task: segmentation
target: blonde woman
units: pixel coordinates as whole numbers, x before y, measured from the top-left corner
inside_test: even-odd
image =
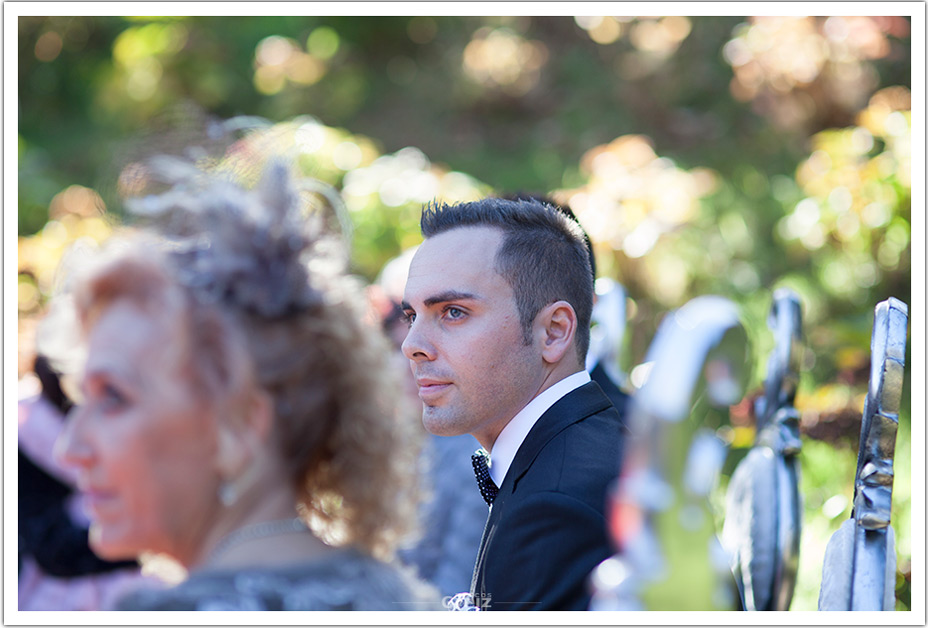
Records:
[[[148,552],[167,555],[185,567],[190,576],[174,588],[136,592],[122,600],[118,608],[134,610],[408,610],[441,609],[436,593],[396,565],[393,551],[415,518],[414,474],[419,442],[415,422],[399,413],[385,339],[364,320],[364,297],[345,273],[337,245],[323,235],[324,221],[307,220],[299,194],[285,167],[272,164],[254,189],[172,164],[171,186],[161,194],[138,199],[129,206],[151,222],[75,283],[72,300],[86,359],[78,379],[82,398],[58,443],[58,459],[75,469],[91,520],[90,545],[100,556],[114,560]]]

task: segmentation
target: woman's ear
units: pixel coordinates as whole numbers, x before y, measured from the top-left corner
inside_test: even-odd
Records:
[[[217,426],[217,443],[216,464],[220,483],[218,491],[218,498],[225,507],[233,507],[244,494],[252,489],[256,478],[261,474],[260,468],[267,464],[268,441],[272,431],[273,413],[273,405],[269,395],[263,391],[259,391],[249,397],[241,410],[236,413],[233,409]]]
[[[274,406],[273,401],[269,393],[262,389],[257,389],[250,397],[247,405],[246,424],[253,437],[259,443],[264,444],[269,440],[272,430],[274,418]]]
[[[243,473],[250,461],[249,452],[241,430],[235,428],[231,421],[221,419],[217,428],[217,441],[216,464],[220,478],[224,481],[232,481]]]
[[[561,362],[574,348],[574,340],[577,329],[577,316],[572,306],[567,301],[557,301],[544,307],[539,313],[536,319],[541,338],[542,357],[547,362],[553,364]]]
[[[225,480],[233,480],[241,475],[247,468],[253,464],[260,448],[269,440],[273,421],[273,403],[269,395],[264,390],[259,390],[249,396],[245,405],[236,410],[232,407],[226,417],[217,417],[217,466],[221,477]]]

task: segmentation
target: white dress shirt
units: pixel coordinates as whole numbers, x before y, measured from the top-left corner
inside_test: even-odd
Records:
[[[531,400],[502,430],[493,445],[490,454],[490,462],[489,473],[497,487],[501,486],[507,472],[518,450],[535,423],[547,410],[563,397],[591,380],[589,373],[585,370],[573,374],[559,381]]]

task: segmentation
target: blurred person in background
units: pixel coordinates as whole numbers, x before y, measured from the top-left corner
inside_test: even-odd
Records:
[[[441,437],[426,432],[419,420],[419,426],[426,439],[420,460],[420,471],[425,497],[420,506],[422,536],[415,544],[403,548],[398,554],[403,562],[416,568],[419,576],[432,584],[446,597],[469,591],[474,566],[487,513],[487,506],[478,491],[474,490],[471,454],[480,444],[469,434]],[[396,368],[403,378],[402,393],[411,407],[421,416],[421,403],[415,381],[401,347],[408,331],[408,326],[401,304],[410,262],[416,249],[411,248],[384,265],[376,283],[370,286],[371,297],[385,332],[395,348]]]
[[[96,265],[74,278],[72,297],[80,359],[79,388],[82,397],[56,445],[58,459],[74,470],[91,518],[90,545],[100,556],[112,560],[133,558],[145,552],[169,556],[190,575],[176,587],[138,590],[119,601],[119,610],[440,610],[438,594],[395,561],[395,549],[415,522],[417,431],[392,402],[399,382],[389,362],[389,348],[379,330],[362,322],[365,305],[357,285],[344,274],[345,257],[338,243],[304,212],[304,204],[284,165],[266,166],[257,187],[245,189],[227,176],[204,173],[176,160],[153,161],[150,172],[168,186],[165,192],[130,200],[128,207],[149,221],[149,227],[114,240]]]

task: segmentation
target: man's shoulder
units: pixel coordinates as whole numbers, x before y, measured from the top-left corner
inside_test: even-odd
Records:
[[[618,445],[621,441],[621,435],[628,432],[621,410],[616,407],[597,382],[592,381],[568,394],[558,401],[561,405],[557,411],[571,417],[565,427],[554,436],[572,442],[579,441],[585,443],[587,438],[601,438],[603,446]],[[613,434],[617,438],[610,438]]]
[[[619,414],[623,419],[626,417],[630,400],[630,396],[617,385],[609,376],[601,365],[597,365],[591,372],[591,379],[600,387],[602,391],[609,399],[617,410]]]
[[[611,473],[617,473],[617,461],[622,445],[625,428],[615,407],[609,406],[569,425],[553,437],[546,447],[539,453],[539,459],[546,454],[545,450],[550,448],[550,454],[564,457],[564,474],[582,475],[582,471],[600,470]]]
[[[622,443],[623,428],[615,408],[610,406],[567,426],[552,437],[541,449],[533,462],[520,480],[515,492],[525,494],[538,491],[562,493],[586,501],[593,501],[599,510],[608,485],[617,477]]]

